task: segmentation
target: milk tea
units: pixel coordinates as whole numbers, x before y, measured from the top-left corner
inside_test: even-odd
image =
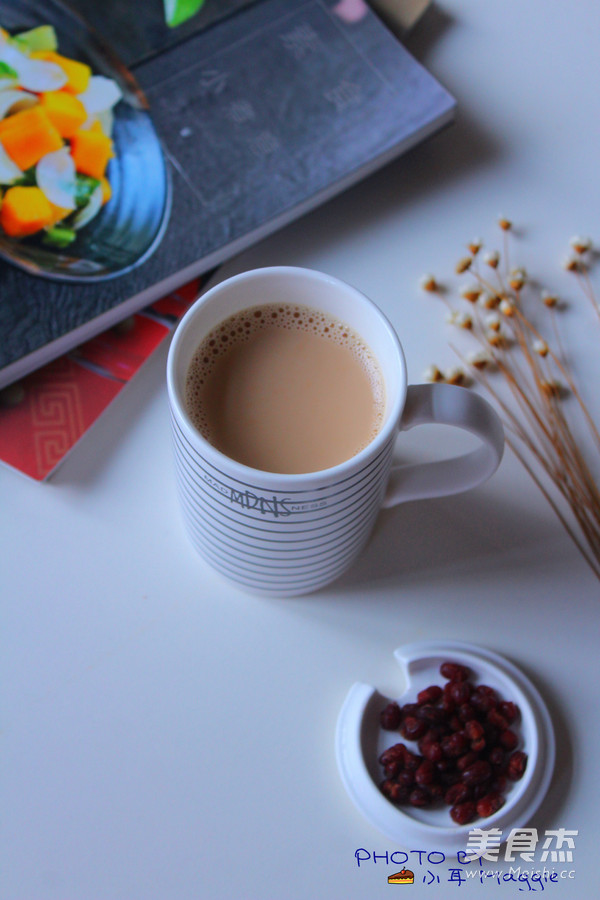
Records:
[[[211,444],[229,457],[250,467],[276,473],[307,473],[332,467],[352,457],[372,441],[383,423],[385,404],[385,389],[378,363],[363,339],[342,322],[322,312],[307,307],[281,303],[254,307],[229,317],[207,335],[195,352],[186,380],[186,409],[194,425]]]

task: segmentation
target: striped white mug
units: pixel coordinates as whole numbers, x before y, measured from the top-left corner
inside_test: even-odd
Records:
[[[189,309],[176,330],[168,356],[167,377],[178,485],[184,519],[190,538],[202,557],[223,575],[248,591],[266,595],[291,596],[309,593],[333,581],[352,563],[367,541],[380,509],[408,500],[454,494],[480,484],[495,471],[502,457],[504,438],[501,422],[486,400],[463,388],[440,384],[407,386],[405,357],[398,338],[389,321],[371,301],[354,288],[330,276],[312,270],[289,267],[275,267],[248,271],[214,286]],[[280,302],[313,307],[342,321],[362,337],[379,362],[385,386],[386,406],[383,425],[370,444],[351,458],[331,468],[304,474],[277,474],[250,468],[222,454],[198,432],[185,409],[185,382],[192,358],[201,341],[221,322],[236,313],[254,306]],[[426,422],[455,425],[476,435],[481,443],[474,450],[455,458],[420,464],[392,466],[392,458],[398,432]]]

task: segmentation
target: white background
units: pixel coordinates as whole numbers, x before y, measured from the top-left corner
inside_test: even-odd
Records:
[[[398,849],[357,813],[340,783],[333,754],[336,716],[350,686],[359,679],[394,695],[404,688],[391,652],[402,643],[425,639],[464,639],[485,645],[519,664],[542,691],[553,717],[558,743],[557,768],[549,795],[532,824],[539,828],[577,829],[573,880],[546,885],[547,897],[592,897],[597,880],[598,660],[599,586],[530,480],[509,453],[488,484],[462,497],[406,505],[381,515],[373,540],[357,564],[333,587],[303,599],[276,601],[247,596],[226,584],[195,556],[181,528],[174,486],[164,374],[165,346],[83,440],[49,483],[41,486],[6,468],[0,473],[2,634],[2,897],[6,900],[284,900],[388,897],[399,890],[426,897],[519,895],[517,884],[444,884],[448,868],[440,865],[441,884],[427,886],[415,855],[413,887],[388,886],[386,859],[357,868],[355,849],[381,854]],[[599,325],[560,264],[573,233],[592,234],[600,243],[599,6],[596,0],[443,0],[420,24],[407,45],[459,100],[456,125],[362,184],[228,264],[224,275],[260,265],[293,264],[321,269],[355,284],[380,305],[395,324],[405,345],[411,382],[431,363],[454,364],[443,307],[418,289],[421,274],[432,271],[444,280],[473,236],[496,242],[498,213],[510,216],[521,231],[513,257],[571,302],[563,320],[571,364],[597,414]],[[427,429],[412,433],[404,455],[436,453]]]

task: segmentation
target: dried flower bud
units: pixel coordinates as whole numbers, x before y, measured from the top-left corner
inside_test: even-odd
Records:
[[[502,314],[507,317],[511,317],[515,315],[516,311],[516,306],[514,302],[506,298],[500,302],[499,310]]]
[[[497,308],[499,304],[501,299],[498,295],[488,292],[484,292],[479,299],[478,304],[485,309],[490,310]]]
[[[512,222],[504,216],[500,216],[498,220],[498,225],[502,230],[507,231],[512,228]]]
[[[429,292],[435,292],[438,290],[438,286],[437,282],[435,278],[432,274],[426,274],[421,278],[420,282],[420,286],[422,290]]]
[[[545,290],[543,290],[541,296],[542,302],[548,307],[553,307],[557,306],[558,302],[558,297]]]
[[[461,311],[452,311],[447,318],[448,323],[467,330],[473,329],[473,320],[469,314]]]
[[[564,269],[571,272],[577,272],[580,268],[580,262],[576,257],[570,256],[563,260],[562,264]]]
[[[457,274],[461,274],[466,271],[471,267],[472,261],[472,257],[463,257],[456,265],[455,270]]]
[[[463,288],[460,292],[462,297],[466,300],[471,303],[475,303],[481,295],[482,291],[480,287],[476,284],[472,284]]]
[[[499,349],[506,347],[506,338],[500,331],[496,331],[492,330],[486,335],[488,343],[492,346]]]
[[[588,237],[573,236],[570,240],[569,243],[572,249],[578,254],[582,254],[588,251],[592,248],[592,240]]]
[[[425,380],[429,382],[436,383],[443,382],[445,379],[443,374],[436,365],[432,365],[428,367],[423,376]]]
[[[547,380],[540,383],[540,388],[545,395],[550,398],[558,398],[561,396],[563,389],[561,383],[556,380]]]
[[[526,280],[526,272],[524,268],[519,268],[511,271],[509,278],[509,282],[510,286],[513,290],[520,290],[523,286]]]
[[[478,238],[474,238],[467,244],[467,248],[473,256],[477,255],[477,254],[483,245],[482,239]]]
[[[484,260],[486,264],[492,268],[496,269],[498,267],[500,256],[498,252],[494,251],[485,255]]]
[[[446,374],[446,383],[454,385],[466,385],[468,379],[465,372],[459,367],[454,367],[449,370]]]
[[[538,355],[542,357],[546,357],[549,352],[549,348],[546,342],[540,339],[534,341],[532,345],[534,352]]]
[[[497,332],[500,330],[501,322],[500,317],[495,313],[486,317],[485,323],[488,328],[492,331]]]
[[[491,357],[484,351],[479,351],[470,355],[467,360],[470,365],[479,370],[487,368],[491,365],[492,361]]]

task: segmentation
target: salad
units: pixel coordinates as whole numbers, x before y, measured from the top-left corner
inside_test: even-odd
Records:
[[[94,75],[89,65],[59,54],[56,34],[52,26],[44,25],[12,36],[0,27],[0,233],[17,240],[35,236],[47,245],[64,249],[76,239],[77,232],[92,220],[111,196],[111,187],[106,175],[107,165],[114,154],[112,140],[113,108],[123,96],[116,81],[101,75]]]

